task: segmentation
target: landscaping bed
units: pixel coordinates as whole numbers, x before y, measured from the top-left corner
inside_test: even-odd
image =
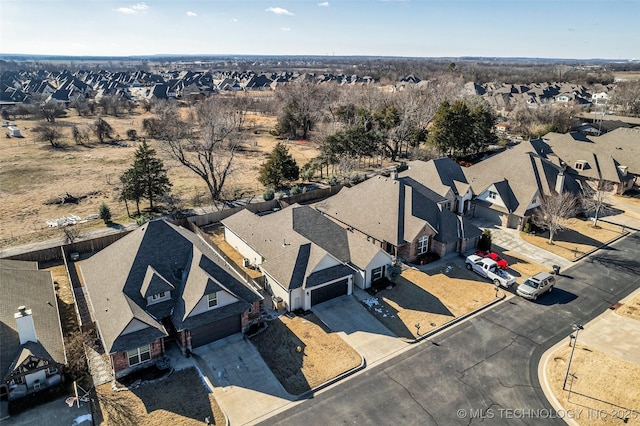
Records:
[[[268,323],[267,329],[250,339],[257,349],[268,366],[287,392],[293,395],[299,395],[359,366],[362,360],[360,355],[340,337],[329,329],[313,314],[308,314],[304,316],[282,316]]]
[[[177,426],[200,425],[205,424],[205,418],[209,417],[211,424],[226,425],[226,418],[214,398],[206,389],[200,377],[195,369],[190,368],[184,370],[176,371],[161,381],[146,383],[134,389],[121,391],[114,391],[110,383],[99,386],[96,390],[100,410],[102,415],[102,419],[97,419],[96,424],[125,426],[144,425],[168,425]]]
[[[620,226],[599,221],[597,227],[593,227],[593,222],[574,218],[569,221],[568,228],[557,233],[554,238],[553,244],[548,244],[549,236],[549,232],[545,231],[538,233],[521,233],[521,237],[525,241],[543,249],[556,254],[569,260],[573,260],[582,255],[602,246],[607,242],[622,235]]]
[[[457,263],[452,262],[440,270],[426,273],[413,269],[404,270],[392,289],[381,289],[375,296],[365,299],[363,303],[372,314],[390,330],[400,337],[412,340],[460,316],[471,312],[496,299],[496,290],[492,283],[479,281],[481,278],[468,271]],[[419,330],[416,324],[420,325]]]

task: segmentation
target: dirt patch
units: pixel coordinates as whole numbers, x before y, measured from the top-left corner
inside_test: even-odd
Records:
[[[562,347],[553,354],[546,367],[546,372],[552,391],[565,410],[572,410],[575,419],[581,426],[602,425],[640,424],[640,386],[640,366],[629,363],[620,359],[578,344],[575,349],[570,368],[570,373],[575,374],[576,378],[568,377],[566,390],[562,389],[571,349],[568,345]],[[571,388],[571,394],[567,391]]]
[[[3,139],[0,154],[0,214],[3,219],[3,225],[0,229],[0,247],[4,248],[62,236],[62,230],[48,228],[45,221],[73,215],[84,218],[97,214],[101,203],[105,201],[110,208],[114,222],[121,223],[134,222],[127,216],[124,203],[118,201],[119,177],[132,162],[138,142],[122,141],[124,146],[98,143],[95,137],[86,145],[76,145],[71,138],[71,127],[75,125],[86,128],[95,121],[96,117],[80,117],[73,111],[68,111],[68,116],[55,121],[62,127],[64,148],[54,149],[46,142],[37,142],[32,129],[40,123],[36,120],[14,120],[25,138]],[[277,118],[250,114],[247,118],[247,125],[244,149],[238,153],[233,173],[229,176],[226,189],[244,196],[261,195],[265,189],[257,182],[258,169],[279,140],[268,133],[274,125]],[[179,196],[187,207],[197,207],[202,204],[208,205],[208,191],[203,181],[192,172],[169,157],[154,139],[146,139],[150,146],[155,149],[164,162],[169,178],[173,184],[173,193]],[[127,129],[134,129],[143,136],[142,121],[152,115],[139,109],[130,116],[116,118],[108,116],[103,118],[114,128],[114,135],[125,137]],[[300,144],[285,142],[300,167],[320,153],[313,143]],[[46,205],[46,201],[64,196],[68,193],[74,195],[93,193],[100,195],[87,197],[76,204]],[[90,222],[91,230],[106,226],[100,220]],[[141,207],[146,207],[144,200]]]
[[[615,311],[618,315],[629,318],[640,320],[640,293],[632,299],[618,307]]]
[[[225,241],[224,236],[224,227],[220,226],[220,227],[209,228],[205,231],[210,238],[212,243],[238,267],[253,279],[256,279],[262,276],[262,272],[259,270],[243,267],[244,258],[238,251]]]
[[[65,265],[61,265],[53,266],[45,269],[51,271],[58,302],[59,312],[64,335],[66,336],[70,333],[74,333],[78,331],[79,324],[75,309],[75,302],[72,287],[70,283]]]
[[[135,389],[114,392],[110,383],[96,388],[101,413],[104,421],[97,424],[122,426],[133,425],[171,425],[184,426],[205,424],[205,418],[209,417],[212,424],[224,425],[226,421],[225,417],[212,394],[208,393],[195,369],[188,369],[174,372],[162,381],[142,385]]]
[[[573,260],[580,256],[601,246],[605,243],[621,235],[621,230],[620,226],[614,225],[599,221],[598,226],[594,228],[592,222],[587,220],[571,219],[568,228],[556,234],[553,245],[548,244],[549,233],[546,231],[540,234],[529,234],[522,232],[520,234],[523,240],[536,246],[565,258],[569,260]]]
[[[298,316],[291,318],[284,316],[268,323],[268,328],[263,332],[251,338],[251,342],[255,345],[268,366],[287,392],[294,395],[299,395],[359,366],[361,362],[361,356],[335,333],[330,330],[314,314],[309,314],[304,317]]]
[[[496,299],[496,293],[494,284],[474,280],[475,275],[458,265],[451,263],[439,271],[426,273],[411,269],[404,270],[393,288],[381,290],[373,297],[367,299],[363,302],[369,311],[388,328],[399,337],[413,340],[421,335],[476,309]],[[420,325],[419,330],[416,324]]]

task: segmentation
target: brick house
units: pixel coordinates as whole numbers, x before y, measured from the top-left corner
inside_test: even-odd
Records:
[[[449,200],[408,176],[400,177],[394,176],[387,178],[379,176],[365,181],[351,188],[343,188],[339,193],[316,205],[316,209],[348,230],[404,261],[413,262],[421,256],[431,252],[441,257],[453,252],[463,253],[476,246],[481,231],[467,220],[451,211],[452,206]]]
[[[201,238],[191,232],[162,220],[149,222],[80,264],[81,273],[88,291],[88,299],[105,351],[109,353],[116,378],[152,363],[163,355],[168,341],[175,341],[184,352],[239,332],[246,332],[250,326],[258,322],[263,297],[233,276],[223,262]]]

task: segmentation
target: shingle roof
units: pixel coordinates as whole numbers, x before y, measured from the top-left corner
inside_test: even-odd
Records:
[[[7,261],[3,260],[0,264],[0,325],[0,377],[4,377],[8,372],[10,366],[22,352],[17,329],[17,325],[14,316],[19,306],[24,306],[32,311],[32,316],[38,340],[44,352],[40,352],[34,345],[27,345],[26,348],[39,355],[47,353],[52,360],[62,364],[66,363],[62,332],[54,288],[51,273],[47,271],[33,270],[33,262]]]
[[[283,285],[289,284],[289,288],[296,288],[303,285],[304,279],[310,268],[315,268],[316,258],[320,260],[328,253],[342,263],[348,263],[364,269],[381,250],[381,249],[348,231],[309,206],[302,206],[295,204],[275,213],[263,216],[258,216],[244,210],[222,221],[224,225],[256,251],[266,260],[263,264],[262,269]]]
[[[409,176],[396,179],[379,177],[374,177],[351,188],[343,188],[339,193],[316,205],[317,209],[330,216],[380,241],[386,241],[397,246],[413,241],[421,230],[426,226],[432,227],[439,235],[444,221],[451,220],[449,215],[443,216],[439,206],[433,200],[435,193]],[[444,236],[438,236],[434,237],[440,241]]]
[[[451,188],[456,194],[464,194],[468,187],[466,178],[460,165],[447,157],[440,158],[428,161],[412,161],[408,163],[409,168],[400,174],[400,176],[409,176],[431,189],[440,195],[444,197]]]
[[[121,335],[134,319],[146,324],[149,328],[137,333],[144,339],[153,339],[168,334],[160,320],[166,317],[179,318],[181,323],[185,318],[184,311],[179,315],[172,315],[173,308],[191,306],[186,315],[190,313],[192,308],[206,293],[207,281],[212,277],[224,283],[224,287],[233,295],[246,298],[244,302],[252,302],[262,298],[230,274],[216,254],[195,234],[164,221],[160,220],[150,222],[86,260],[79,263],[89,294],[89,298],[106,350],[110,353],[122,350],[134,340],[129,334]],[[171,299],[147,306],[145,294],[152,294],[159,289],[171,288]]]
[[[521,216],[525,214],[528,207],[538,193],[546,195],[554,190],[557,177],[560,172],[561,168],[550,161],[548,150],[543,144],[525,141],[514,147],[491,157],[463,170],[472,188],[474,194],[479,195],[493,185],[500,195],[505,204],[507,211]],[[565,189],[574,192],[579,192],[580,187],[573,177],[565,175]]]
[[[629,172],[640,175],[640,129],[619,128],[600,136],[586,136],[576,132],[567,134],[551,133],[545,135],[544,139],[557,158],[563,161],[569,168],[574,168],[576,162],[581,160],[587,162],[589,167],[582,170],[573,170],[574,173],[593,179],[603,178],[612,182],[620,182],[626,180],[617,166],[628,166]]]

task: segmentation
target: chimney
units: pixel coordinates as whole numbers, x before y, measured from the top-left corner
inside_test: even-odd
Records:
[[[557,176],[555,188],[555,190],[558,194],[562,194],[563,190],[564,190],[565,176],[563,171],[560,171]]]
[[[37,342],[38,340],[36,334],[35,328],[32,315],[32,311],[24,306],[18,307],[18,312],[14,314],[14,318],[16,321],[19,336],[20,344],[24,344],[27,342]]]

